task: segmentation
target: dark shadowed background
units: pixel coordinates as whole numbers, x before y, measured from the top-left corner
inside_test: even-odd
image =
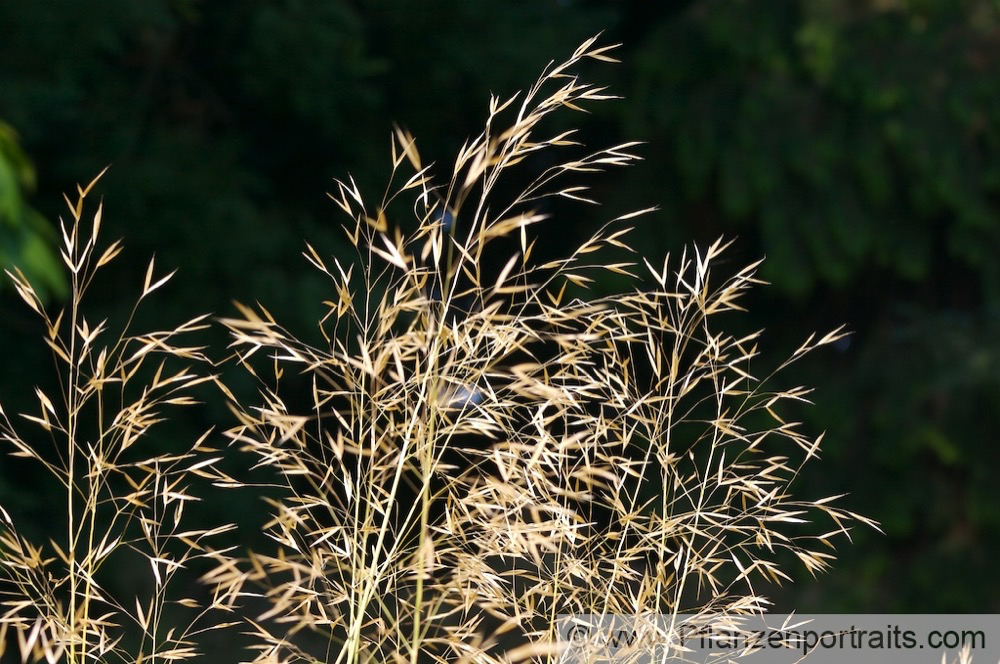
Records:
[[[812,431],[827,431],[822,461],[806,469],[797,486],[805,498],[850,492],[844,505],[882,522],[886,535],[863,530],[841,548],[835,570],[815,581],[798,569],[796,584],[768,591],[782,608],[818,612],[999,612],[994,556],[1000,545],[1000,7],[996,0],[693,0],[687,1],[483,0],[4,0],[0,9],[0,266],[18,265],[56,305],[66,294],[66,278],[53,250],[63,194],[113,164],[101,183],[107,239],[124,237],[127,248],[90,304],[112,318],[123,316],[139,291],[149,255],[180,272],[153,312],[157,326],[171,326],[202,312],[233,314],[232,300],[262,302],[291,329],[308,334],[330,296],[327,284],[300,256],[306,240],[326,254],[344,253],[341,215],[324,193],[349,172],[375,198],[389,173],[389,135],[394,122],[412,131],[426,160],[447,164],[465,137],[479,133],[491,92],[505,97],[530,85],[546,63],[566,57],[583,39],[602,31],[604,43],[621,42],[619,66],[595,63],[584,73],[624,98],[572,118],[590,145],[642,140],[643,165],[593,180],[600,208],[575,208],[546,227],[559,236],[540,245],[555,253],[568,237],[582,237],[617,214],[656,204],[662,209],[639,223],[633,240],[652,257],[732,236],[732,269],[766,255],[762,276],[768,280],[733,327],[767,330],[760,367],[774,366],[807,336],[845,323],[855,335],[794,368],[782,381],[816,386],[814,405],[798,414]],[[7,284],[0,291],[0,399],[8,413],[33,408],[33,386],[54,381],[40,324]],[[0,502],[44,532],[60,526],[57,509],[26,465],[0,458]],[[188,441],[212,423],[228,425],[226,408],[212,402],[170,431]],[[234,520],[264,509],[250,493],[215,506]]]

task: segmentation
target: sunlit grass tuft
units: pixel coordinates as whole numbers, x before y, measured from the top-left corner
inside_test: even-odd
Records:
[[[119,334],[88,314],[85,297],[96,275],[122,251],[118,242],[99,249],[102,206],[84,215],[92,185],[79,189],[63,231],[62,254],[73,285],[66,308],[52,315],[20,272],[9,275],[21,297],[40,316],[59,371],[59,395],[36,390],[38,410],[12,417],[0,409],[0,437],[14,456],[39,463],[63,498],[62,535],[48,542],[31,542],[0,507],[0,649],[16,649],[24,662],[164,662],[195,658],[203,634],[241,624],[255,645],[233,659],[261,662],[467,662],[555,661],[567,647],[557,630],[559,614],[685,614],[720,618],[767,609],[762,585],[786,581],[789,556],[816,574],[832,564],[834,539],[871,520],[838,508],[834,497],[794,497],[791,484],[822,442],[784,419],[785,403],[807,401],[809,389],[776,387],[781,369],[842,336],[839,330],[809,338],[778,370],[761,375],[757,357],[762,334],[726,334],[719,319],[740,312],[758,266],[720,270],[723,241],[664,260],[637,253],[629,243],[630,224],[652,210],[623,215],[555,260],[537,248],[537,237],[565,232],[553,199],[591,203],[587,175],[637,161],[632,143],[588,153],[571,131],[550,132],[546,118],[613,98],[571,73],[585,60],[614,61],[591,39],[519,97],[491,100],[484,133],[467,142],[440,181],[405,129],[392,133],[390,186],[373,206],[349,179],[330,196],[351,221],[344,226],[357,258],[350,265],[308,247],[305,256],[331,283],[319,344],[304,341],[258,305],[220,322],[231,333],[234,362],[260,380],[260,402],[240,402],[221,384],[206,350],[191,340],[210,323],[204,315],[162,332],[133,333],[135,308]],[[280,496],[268,487],[270,549],[247,552],[232,546],[232,526],[188,528],[184,511],[211,490],[255,490],[253,482],[223,473],[209,433],[168,450],[150,432],[191,406],[204,386],[229,403],[237,421],[224,432],[233,446],[278,478]],[[123,596],[114,576],[130,569],[149,577],[147,596]],[[150,260],[136,308],[169,281]],[[607,274],[626,285],[613,295],[595,295],[587,288]],[[200,565],[202,588],[183,581]],[[508,190],[537,167],[528,185]]]
[[[328,312],[321,322],[324,344],[308,344],[261,308],[240,307],[239,316],[226,319],[237,361],[262,381],[260,404],[232,403],[240,424],[228,432],[233,443],[285,477],[285,497],[270,501],[272,550],[227,561],[205,579],[234,604],[266,598],[269,607],[252,621],[259,662],[389,662],[549,660],[565,648],[556,630],[558,614],[741,613],[762,611],[768,604],[756,585],[790,579],[779,563],[789,551],[812,573],[825,570],[833,559],[832,541],[866,518],[837,508],[835,498],[797,499],[789,490],[803,463],[816,456],[821,442],[782,417],[783,403],[806,401],[810,390],[774,388],[775,375],[758,376],[759,333],[736,337],[718,327],[722,315],[740,311],[745,292],[758,284],[755,264],[725,274],[716,266],[727,245],[721,242],[665,260],[635,254],[628,241],[629,224],[648,209],[616,219],[559,260],[535,259],[536,237],[563,229],[543,212],[547,198],[593,202],[580,177],[636,161],[633,143],[587,153],[570,132],[545,134],[545,118],[612,98],[570,72],[586,59],[610,61],[609,48],[587,41],[563,64],[549,67],[525,95],[491,100],[484,132],[464,145],[443,180],[422,160],[413,136],[399,128],[392,134],[392,184],[373,205],[350,179],[330,196],[351,220],[345,227],[358,259],[349,265],[308,248],[305,258],[330,279]],[[507,172],[550,162],[518,195],[504,195]],[[606,272],[631,284],[614,296],[589,296],[587,287]],[[777,371],[843,336],[839,331],[809,338]],[[543,151],[555,161],[534,160]]]
[[[87,313],[86,296],[96,275],[123,250],[120,242],[100,245],[102,204],[85,216],[87,199],[97,179],[68,201],[70,219],[62,224],[61,254],[72,285],[70,299],[58,313],[47,311],[37,293],[20,272],[8,273],[18,294],[40,317],[58,372],[59,394],[48,394],[35,387],[38,410],[14,416],[0,408],[0,438],[12,455],[41,465],[45,481],[34,488],[40,493],[59,492],[64,509],[49,516],[53,523],[64,523],[61,534],[47,542],[34,542],[21,533],[9,511],[0,507],[0,653],[15,648],[23,661],[69,662],[164,662],[188,659],[197,654],[196,635],[227,627],[191,581],[177,583],[187,565],[196,559],[214,557],[207,542],[230,531],[229,525],[211,529],[185,528],[185,505],[201,499],[190,491],[199,479],[218,481],[224,477],[213,468],[219,459],[203,437],[183,443],[172,452],[158,451],[150,433],[179,409],[196,406],[195,390],[216,381],[204,350],[188,340],[210,323],[202,315],[168,330],[138,333],[131,330],[138,307],[169,280],[151,260],[136,304],[120,334],[110,331],[108,320],[96,320]],[[148,577],[149,596],[121,596],[123,576]]]

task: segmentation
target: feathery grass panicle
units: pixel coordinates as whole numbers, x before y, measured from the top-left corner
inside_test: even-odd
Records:
[[[28,540],[0,507],[0,650],[15,643],[22,660],[151,662],[192,659],[203,632],[227,628],[233,613],[255,638],[250,657],[257,662],[554,661],[565,649],[555,621],[560,614],[693,614],[721,622],[768,606],[757,585],[790,579],[782,565],[790,552],[813,574],[830,566],[834,539],[871,520],[836,507],[836,497],[798,499],[789,490],[803,463],[816,456],[821,442],[782,417],[784,402],[806,401],[810,390],[772,388],[782,368],[842,336],[841,330],[807,340],[778,370],[760,379],[755,365],[761,333],[736,338],[717,327],[720,315],[741,310],[744,293],[758,284],[755,264],[723,275],[715,267],[727,246],[723,241],[661,261],[637,255],[628,244],[629,223],[646,209],[613,220],[560,259],[536,259],[536,239],[548,222],[546,198],[594,203],[579,177],[636,161],[633,142],[588,153],[570,131],[544,135],[547,116],[613,98],[572,73],[585,59],[614,60],[591,38],[564,63],[550,66],[524,95],[490,101],[484,132],[463,145],[445,181],[439,182],[406,130],[392,134],[392,179],[378,203],[371,207],[351,179],[330,196],[351,220],[345,227],[358,259],[349,266],[307,247],[306,259],[330,278],[320,346],[304,342],[262,308],[238,307],[239,316],[221,320],[231,334],[236,361],[260,380],[260,404],[239,403],[212,372],[204,349],[187,340],[209,323],[203,315],[164,332],[131,333],[135,308],[118,337],[87,315],[83,299],[96,274],[122,251],[119,243],[98,249],[102,207],[85,223],[84,204],[96,181],[78,190],[61,249],[74,288],[66,309],[52,317],[21,273],[10,274],[18,295],[41,316],[60,374],[58,399],[36,388],[39,410],[12,419],[0,407],[0,438],[16,456],[39,462],[65,494],[65,536],[42,545]],[[245,552],[210,544],[233,526],[191,530],[180,526],[195,484],[249,488],[217,467],[221,456],[203,435],[180,452],[158,453],[149,433],[176,408],[191,407],[201,386],[216,386],[238,419],[226,437],[280,477],[284,495],[269,499],[271,551]],[[139,560],[153,581],[149,598],[116,597],[107,575]],[[193,563],[208,564],[207,593],[175,598],[173,590]],[[592,295],[587,288],[605,270],[630,285],[612,296]],[[137,305],[168,281],[150,261]],[[552,163],[511,196],[508,173]],[[415,223],[398,220],[401,203],[412,209]],[[830,523],[824,534],[803,526],[819,520]],[[292,388],[305,381],[309,404]]]
[[[138,305],[168,281],[171,275],[161,275],[150,260],[140,296],[122,332],[115,337],[107,322],[89,318],[84,299],[96,275],[123,250],[119,241],[102,248],[99,243],[103,206],[98,204],[89,222],[85,217],[86,200],[100,175],[68,203],[71,220],[62,223],[62,254],[73,289],[65,308],[52,316],[21,272],[7,273],[24,302],[41,317],[59,374],[60,395],[49,395],[36,388],[39,410],[12,417],[0,408],[0,440],[13,455],[39,463],[49,480],[38,491],[60,491],[65,509],[52,519],[66,522],[62,536],[45,543],[34,543],[20,533],[9,511],[0,507],[0,654],[14,643],[22,661],[69,662],[164,662],[188,659],[197,654],[196,634],[227,627],[197,599],[176,594],[177,579],[192,560],[214,557],[208,541],[230,529],[187,530],[183,527],[185,504],[200,499],[189,491],[196,478],[218,481],[223,477],[214,467],[219,458],[201,436],[180,453],[155,452],[149,433],[176,409],[195,406],[194,390],[215,380],[203,350],[186,340],[209,324],[203,315],[168,330],[137,334],[130,331]],[[132,569],[151,580],[149,597],[115,595],[122,571]]]
[[[782,551],[792,552],[813,574],[830,566],[833,540],[868,519],[836,507],[836,499],[797,500],[788,489],[805,461],[816,456],[820,442],[781,417],[782,402],[807,400],[807,389],[777,390],[754,374],[760,333],[737,338],[717,328],[720,314],[740,310],[743,294],[758,283],[755,264],[725,276],[714,267],[727,244],[689,250],[673,260],[612,262],[608,254],[629,251],[627,223],[648,209],[615,220],[563,258],[542,262],[532,259],[544,198],[593,202],[578,177],[636,161],[632,143],[588,153],[567,132],[541,136],[546,116],[612,98],[570,73],[585,59],[612,60],[591,38],[564,63],[549,67],[525,95],[491,100],[484,132],[463,145],[445,182],[439,183],[408,132],[397,128],[392,137],[393,179],[378,204],[370,205],[352,180],[340,182],[331,197],[351,220],[345,229],[359,257],[355,266],[324,258],[310,246],[305,258],[330,278],[332,297],[321,325],[326,345],[309,345],[281,326],[266,310],[240,306],[239,316],[224,320],[239,362],[262,380],[260,405],[231,404],[240,424],[227,433],[233,442],[285,476],[286,497],[270,502],[272,551],[227,561],[205,579],[236,604],[240,597],[266,597],[268,608],[251,621],[259,662],[547,661],[564,649],[555,630],[557,614],[681,612],[723,616],[763,610],[767,603],[755,584],[789,579],[777,562]],[[509,170],[539,152],[554,152],[558,161],[512,198],[499,185]],[[610,297],[587,296],[587,287],[601,270],[628,277],[633,288]],[[283,387],[291,374],[305,378],[312,394],[308,410],[287,401]],[[805,343],[787,363],[842,337],[839,330]],[[413,205],[415,230],[393,217],[399,200]],[[809,534],[800,527],[823,516],[832,524],[824,535]]]

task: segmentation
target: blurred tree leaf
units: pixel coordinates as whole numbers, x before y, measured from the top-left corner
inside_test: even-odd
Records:
[[[62,264],[55,250],[55,230],[42,215],[28,204],[26,197],[36,187],[36,173],[33,165],[20,146],[19,139],[14,129],[5,123],[0,122],[0,269],[19,269],[35,286],[43,300],[53,297],[62,298],[68,294],[68,285]]]

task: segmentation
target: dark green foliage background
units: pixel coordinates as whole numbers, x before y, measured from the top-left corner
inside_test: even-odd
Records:
[[[309,333],[331,293],[300,256],[306,239],[326,254],[345,252],[337,209],[322,195],[349,172],[376,198],[388,173],[389,130],[394,121],[415,133],[424,156],[444,164],[467,135],[478,133],[490,92],[505,96],[529,85],[546,62],[566,56],[581,40],[604,29],[604,42],[621,41],[623,65],[586,72],[626,98],[577,117],[590,144],[644,139],[645,165],[595,181],[601,209],[575,209],[549,226],[554,250],[618,213],[658,203],[662,209],[638,228],[635,240],[652,255],[722,236],[738,236],[732,266],[766,255],[763,276],[774,284],[760,292],[734,328],[769,329],[761,371],[773,366],[809,332],[845,323],[856,332],[850,343],[813,358],[785,380],[817,385],[817,406],[799,413],[815,431],[828,430],[823,462],[806,471],[798,490],[811,497],[850,491],[847,505],[884,523],[886,536],[861,531],[829,576],[771,592],[783,607],[817,611],[1000,612],[992,554],[1000,545],[1000,506],[997,489],[1000,401],[1000,4],[992,0],[691,0],[684,2],[613,1],[385,0],[5,0],[0,11],[0,117],[21,136],[0,144],[0,260],[23,267],[57,303],[66,281],[41,252],[25,256],[24,243],[52,242],[64,192],[113,164],[99,188],[106,201],[106,238],[125,237],[127,249],[91,302],[100,312],[118,317],[137,295],[149,254],[181,271],[154,311],[157,326],[170,326],[203,311],[232,314],[231,300],[260,301],[298,332]],[[33,384],[53,384],[39,326],[8,287],[0,292],[0,398],[10,412],[31,407]],[[0,502],[44,525],[53,506],[35,490],[22,464],[0,461]],[[179,429],[227,421],[222,405],[212,405]],[[233,519],[262,510],[249,495],[225,504]]]

